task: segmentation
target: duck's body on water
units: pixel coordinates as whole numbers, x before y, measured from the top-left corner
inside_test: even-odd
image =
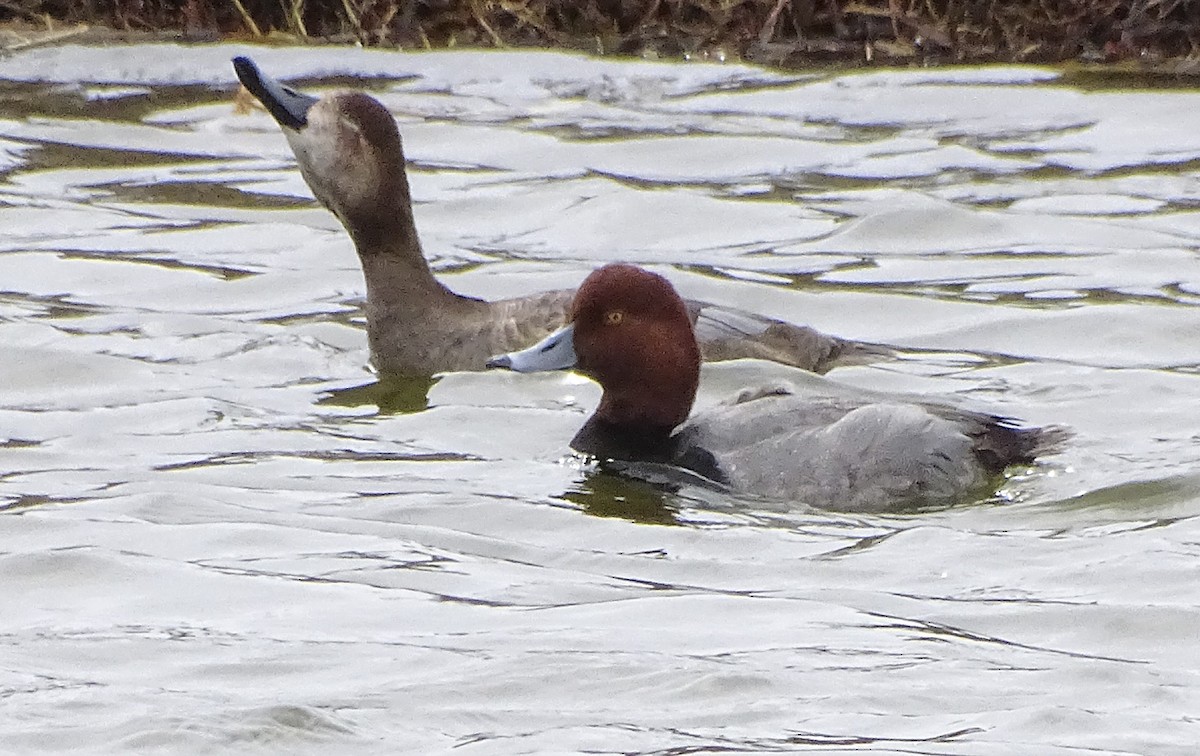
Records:
[[[610,264],[592,273],[577,290],[568,325],[527,350],[496,356],[488,364],[524,372],[575,368],[600,383],[604,393],[595,412],[571,441],[572,448],[600,459],[664,464],[686,469],[736,493],[794,501],[817,507],[854,511],[879,511],[896,508],[957,503],[974,493],[984,493],[1008,465],[1032,463],[1038,455],[1052,451],[1069,433],[1060,427],[1032,428],[990,413],[962,409],[945,402],[860,392],[848,388],[826,395],[802,392],[786,384],[747,388],[731,400],[689,418],[699,381],[700,352],[692,333],[686,305],[665,278],[631,265]]]

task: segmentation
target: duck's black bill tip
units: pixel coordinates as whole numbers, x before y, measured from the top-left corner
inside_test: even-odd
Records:
[[[509,355],[500,355],[489,358],[485,364],[485,367],[489,369],[512,369],[512,361]]]
[[[232,60],[235,71],[241,83],[253,92],[256,87],[261,88],[261,76],[256,66],[250,58],[243,56],[236,56]]]
[[[254,62],[244,55],[232,58],[233,67],[241,83],[254,97],[258,99],[280,125],[295,130],[302,129],[307,123],[307,113],[316,102],[317,98],[298,92],[262,74]]]

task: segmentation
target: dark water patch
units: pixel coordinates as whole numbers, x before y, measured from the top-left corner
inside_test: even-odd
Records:
[[[291,209],[313,206],[311,199],[283,194],[254,192],[243,185],[234,186],[217,181],[164,180],[151,183],[103,183],[86,185],[90,188],[103,190],[113,198],[124,202],[152,204],[174,204],[215,208],[264,209]]]
[[[562,494],[561,500],[577,505],[585,513],[599,517],[612,517],[645,524],[672,525],[680,524],[678,518],[678,508],[670,493],[651,483],[602,472],[588,473],[570,490]]]
[[[834,549],[819,555],[816,559],[838,559],[857,555],[862,552],[882,545],[895,536],[903,532],[904,528],[873,534],[854,540],[851,544]]]
[[[1046,161],[1046,156],[1049,149],[1032,146],[1012,147],[1003,143],[997,144],[989,141],[982,149],[1000,157],[1037,163],[1014,174],[1022,180],[1059,180],[1087,174],[1087,172],[1068,166]],[[1024,134],[1016,135],[1023,146],[1028,142],[1037,142],[1061,135],[1068,130],[1058,130],[1044,134],[1032,136]],[[979,177],[980,182],[985,183],[996,178],[984,175]],[[1090,127],[1080,127],[1079,131],[1083,131]]]
[[[138,87],[119,88],[113,87],[103,88],[90,95],[82,86],[56,85],[31,87],[25,84],[0,81],[0,100],[6,113],[17,118],[30,118],[43,117],[77,119],[81,118],[136,122],[156,110],[163,97],[164,91]],[[111,92],[111,96],[105,96],[105,90]]]
[[[42,494],[29,494],[13,496],[6,496],[0,493],[0,513],[6,514],[19,515],[26,511],[48,506],[65,505],[77,505],[91,500],[90,496],[54,496]],[[3,475],[0,479],[7,479],[10,475]],[[22,473],[14,473],[15,476]]]
[[[980,151],[984,156],[995,152],[999,157],[1035,161],[1039,165],[1023,166],[1004,172],[984,170],[952,170],[935,172],[928,175],[900,176],[848,176],[843,174],[815,171],[779,174],[766,177],[766,181],[779,192],[780,197],[806,203],[816,203],[818,207],[832,199],[837,199],[839,194],[877,189],[895,184],[914,190],[939,190],[949,185],[984,186],[994,183],[1009,184],[1021,182],[1059,180],[1080,175],[1080,171],[1064,166],[1042,164],[1045,154],[1040,152],[1003,151],[992,148]]]
[[[270,460],[290,459],[323,462],[354,461],[358,462],[419,463],[446,462],[475,462],[484,460],[474,455],[449,452],[396,452],[343,449],[338,450],[288,451],[273,451],[269,450],[223,453],[180,462],[157,465],[152,469],[165,472],[206,468],[257,464]]]
[[[31,317],[58,321],[89,317],[104,312],[101,308],[73,299],[73,295],[37,295],[24,292],[0,292],[0,301],[20,306]]]
[[[90,146],[81,146],[59,141],[40,141],[17,138],[15,140],[37,145],[38,149],[29,152],[26,163],[19,169],[21,173],[65,169],[105,169],[131,167],[153,167],[175,165],[219,164],[221,160],[208,156],[158,152],[148,148],[144,150],[118,149]]]
[[[1061,310],[1078,306],[1080,300],[1089,296],[1090,290],[1073,291],[1070,296],[1046,297],[1037,292],[984,292],[971,290],[973,286],[990,283],[1015,283],[1036,281],[1055,272],[983,276],[959,279],[880,282],[876,281],[862,282],[830,279],[831,274],[878,268],[878,263],[870,259],[855,262],[835,263],[816,272],[792,273],[771,270],[771,281],[763,281],[762,285],[809,293],[831,292],[872,294],[889,293],[926,299],[935,298],[953,301],[985,302],[1044,310]],[[1130,295],[1105,290],[1106,294],[1102,301],[1117,303],[1128,302],[1149,302],[1178,303],[1165,296],[1161,298],[1147,295]],[[744,280],[742,276],[714,266],[692,266],[679,267],[710,278],[728,280]],[[1009,251],[974,253],[981,257],[993,256],[998,259],[1024,260],[1027,253]],[[1027,254],[1033,259],[1056,260],[1062,257],[1053,254],[1033,252]],[[769,251],[746,254],[748,258],[779,259]]]
[[[771,180],[771,174],[748,174],[733,181],[711,181],[681,180],[677,178],[666,178],[658,179],[595,169],[587,169],[582,175],[591,178],[601,178],[631,189],[642,191],[671,191],[679,189],[704,190],[719,195],[741,198],[736,189],[747,183],[756,184]]]
[[[1178,90],[1193,91],[1200,89],[1200,79],[1194,72],[1188,73],[1177,71],[1150,69],[1135,63],[1126,69],[1116,66],[1064,66],[1059,69],[1060,73],[1059,83],[1085,92],[1106,92]]]
[[[1119,511],[1131,516],[1184,505],[1200,496],[1200,476],[1193,474],[1184,474],[1152,480],[1130,481],[1092,490],[1080,495],[1063,499],[1055,503],[1054,507],[1069,510],[1097,509]]]
[[[347,309],[335,312],[330,312],[324,309],[290,313],[284,315],[263,317],[258,319],[260,323],[283,326],[296,326],[313,323],[334,323],[365,331],[365,320],[361,313],[361,301],[356,300],[343,303]]]
[[[35,447],[43,443],[43,441],[17,438],[7,438],[0,441],[0,448],[30,448]]]
[[[371,584],[370,573],[400,570],[438,573],[452,570],[459,560],[446,555],[416,552],[389,553],[357,551],[307,552],[288,556],[286,561],[301,564],[308,568],[309,572],[299,572],[285,569],[277,557],[257,557],[234,559],[201,559],[190,562],[200,567],[230,574],[249,575],[281,578],[306,582]],[[315,575],[310,572],[314,565],[320,565],[321,572]]]
[[[916,750],[915,746],[961,742],[969,736],[981,734],[987,731],[981,728],[970,727],[950,731],[926,737],[912,738],[859,735],[843,735],[827,733],[799,731],[782,741],[786,745],[819,746],[823,749],[835,746],[853,747],[857,751],[859,746],[899,746],[899,752],[907,754],[921,754],[924,750]]]
[[[54,251],[59,253],[63,259],[90,260],[102,260],[138,264],[166,270],[175,270],[195,272],[232,282],[259,275],[261,271],[181,261],[173,253],[165,251],[151,251],[135,253],[116,252],[109,250],[98,251],[94,250],[76,250],[65,247]],[[175,226],[162,230],[166,232],[179,231]],[[194,228],[200,228],[204,224],[199,224]]]
[[[495,174],[505,171],[501,167],[482,164],[476,164],[448,161],[414,160],[410,159],[407,163],[409,172],[447,173],[452,174],[456,173],[468,175],[473,174]]]
[[[1093,177],[1105,179],[1115,179],[1132,177],[1160,175],[1166,177],[1175,177],[1181,174],[1200,173],[1200,158],[1184,157],[1177,157],[1169,155],[1152,156],[1146,160],[1110,168],[1081,171],[1086,175]]]
[[[1007,284],[1034,283],[1049,276],[1059,276],[1057,272],[1038,273],[986,276],[955,280],[924,280],[901,283],[874,283],[866,285],[823,280],[823,274],[816,274],[813,283],[798,287],[802,289],[853,292],[886,292],[925,299],[940,299],[946,301],[976,302],[1043,311],[1059,311],[1079,308],[1087,303],[1103,304],[1146,304],[1167,307],[1194,307],[1194,302],[1181,300],[1166,286],[1161,294],[1134,293],[1103,288],[1078,288],[1052,295],[1042,291],[977,291],[975,287],[991,284]]]
[[[604,144],[634,138],[645,138],[655,136],[666,136],[673,137],[710,135],[716,132],[682,123],[669,124],[657,123],[648,123],[635,126],[623,125],[606,122],[595,123],[555,124],[529,129],[530,133],[538,133],[553,137],[564,142]]]
[[[1011,604],[1020,605],[1039,605],[1072,607],[1085,606],[1094,606],[1094,601],[1057,598],[1043,598],[1024,595],[1008,596],[980,595],[954,596],[914,593],[896,593],[898,597],[925,603],[933,603],[992,604],[1002,606]]]
[[[1108,305],[1115,304],[1137,304],[1164,307],[1181,307],[1190,308],[1200,304],[1200,296],[1183,290],[1176,284],[1166,284],[1160,288],[1161,294],[1134,293],[1103,288],[1084,288],[1079,291],[1079,296],[1087,300],[1088,304]]]

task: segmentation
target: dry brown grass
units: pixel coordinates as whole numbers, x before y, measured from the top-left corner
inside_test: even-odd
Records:
[[[187,38],[287,36],[291,38],[416,47],[482,46],[487,47],[551,46],[607,53],[678,55],[726,55],[785,65],[827,61],[898,59],[1047,61],[1080,58],[1093,60],[1193,56],[1200,41],[1200,0],[0,0],[0,20],[85,22],[131,30],[176,30]]]

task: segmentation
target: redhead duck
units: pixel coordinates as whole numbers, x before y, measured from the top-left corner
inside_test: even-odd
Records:
[[[699,382],[700,353],[692,336],[688,309],[666,278],[631,265],[611,263],[591,273],[578,290],[567,325],[530,349],[493,357],[488,366],[528,372],[574,368],[598,382],[604,391],[597,409],[570,443],[575,450],[608,461],[662,463],[697,473],[735,493],[797,501],[818,507],[860,512],[953,503],[973,492],[982,492],[1009,464],[1028,463],[1069,435],[1062,427],[1020,427],[1011,419],[896,395],[868,394],[851,389],[829,391],[829,395],[803,395],[787,384],[742,391],[733,399],[688,419]]]
[[[526,346],[563,325],[574,292],[562,290],[491,302],[458,295],[435,279],[424,257],[415,225],[401,139],[394,118],[382,104],[361,91],[336,91],[318,98],[303,94],[264,75],[249,58],[236,56],[232,61],[240,81],[265,107],[281,127],[298,162],[302,176],[320,202],[340,220],[355,245],[365,275],[367,332],[373,364],[382,376],[425,376],[444,371],[482,369],[489,355]],[[705,359],[716,360],[756,357],[823,373],[835,364],[862,362],[886,356],[890,349],[838,339],[807,328],[724,307],[693,301],[686,305]]]

